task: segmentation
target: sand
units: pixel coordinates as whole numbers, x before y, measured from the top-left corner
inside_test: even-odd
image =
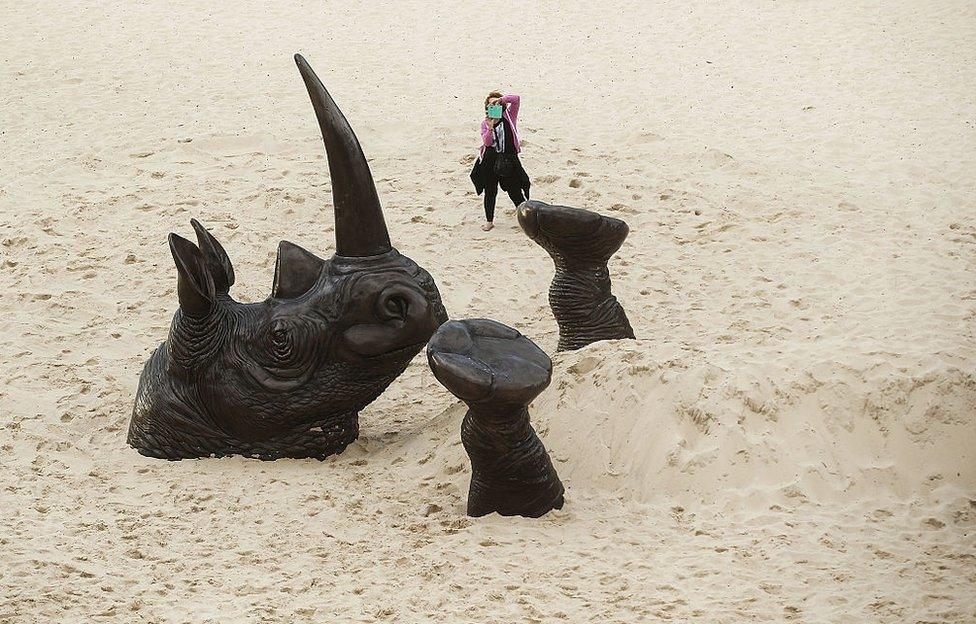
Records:
[[[965,2],[534,3],[511,8],[469,3],[249,3],[4,3],[0,8],[0,255],[0,622],[646,622],[976,622],[976,132],[976,8]],[[515,326],[552,353],[558,332],[546,300],[551,261],[517,229],[511,206],[500,200],[496,230],[481,233],[481,206],[468,181],[484,94],[493,87],[522,93],[523,158],[537,198],[625,218],[633,232],[611,264],[614,287],[640,337],[555,356],[554,382],[532,406],[533,419],[567,487],[567,506],[539,520],[464,517],[468,464],[457,437],[462,408],[432,377],[422,355],[362,416],[363,438],[332,461],[151,461],[125,446],[125,432],[142,363],[165,335],[175,307],[175,272],[164,238],[170,230],[189,236],[191,216],[211,227],[236,263],[238,299],[261,300],[269,293],[276,242],[284,237],[326,256],[333,251],[330,183],[312,113],[291,55],[300,51],[310,60],[350,119],[368,155],[395,245],[434,274],[452,318],[487,317]]]

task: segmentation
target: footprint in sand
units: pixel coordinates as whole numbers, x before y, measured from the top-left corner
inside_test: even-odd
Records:
[[[648,143],[657,142],[663,140],[663,137],[655,133],[651,132],[645,132],[640,134],[637,142],[642,143]]]
[[[626,205],[621,203],[615,203],[610,206],[609,210],[621,212],[629,214],[635,214],[639,211]]]
[[[735,159],[730,155],[717,149],[707,148],[699,159],[701,165],[713,168],[729,168],[735,166]]]

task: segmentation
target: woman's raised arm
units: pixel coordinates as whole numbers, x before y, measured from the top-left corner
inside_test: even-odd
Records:
[[[516,122],[520,106],[520,96],[517,94],[508,94],[499,99],[500,103],[508,105],[508,111],[513,123]]]

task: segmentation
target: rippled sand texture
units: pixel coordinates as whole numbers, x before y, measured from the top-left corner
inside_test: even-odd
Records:
[[[966,2],[798,3],[537,2],[503,10],[468,3],[247,3],[0,3],[0,430],[0,622],[309,623],[324,622],[976,622],[976,211],[976,9]],[[276,241],[285,237],[324,256],[333,252],[330,187],[320,136],[291,55],[301,50],[314,65],[355,127],[371,163],[395,245],[435,275],[452,317],[486,316],[516,327],[553,354],[558,332],[545,295],[553,272],[548,255],[525,237],[502,198],[494,232],[481,232],[481,206],[468,181],[484,94],[492,88],[521,92],[525,163],[536,199],[600,211],[627,220],[632,232],[610,266],[614,286],[640,340],[600,344],[555,357],[554,382],[532,406],[533,421],[567,487],[565,508],[536,521],[463,515],[469,468],[457,434],[463,409],[435,382],[422,356],[362,417],[363,439],[333,461],[206,460],[170,463],[143,458],[125,445],[125,430],[142,363],[166,334],[177,299],[166,233],[189,234],[191,216],[210,226],[236,262],[238,298],[260,300],[270,291]]]

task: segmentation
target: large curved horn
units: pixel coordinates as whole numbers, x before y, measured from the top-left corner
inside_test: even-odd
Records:
[[[331,178],[335,217],[336,255],[351,257],[361,257],[386,253],[392,248],[376,190],[370,170],[357,138],[347,121],[322,83],[301,54],[295,54],[295,60],[304,80],[319,123],[326,149]]]

